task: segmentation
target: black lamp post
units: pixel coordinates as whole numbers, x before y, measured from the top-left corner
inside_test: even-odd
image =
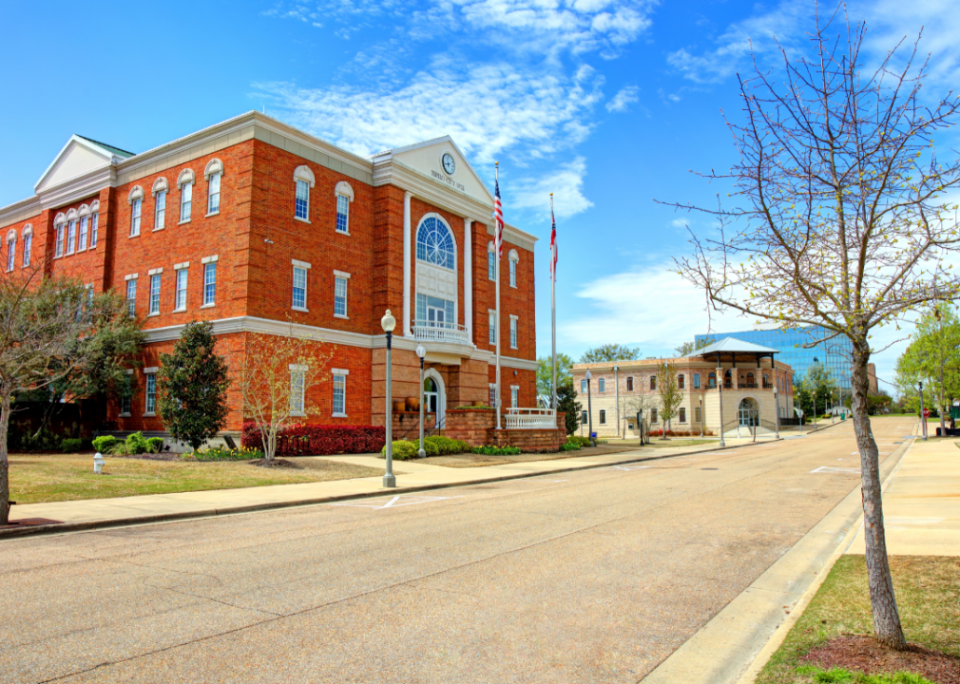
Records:
[[[423,345],[418,345],[416,349],[416,353],[419,358],[420,364],[420,379],[419,402],[420,409],[419,422],[419,448],[418,455],[421,459],[427,456],[424,447],[424,360],[426,351]]]
[[[386,470],[383,480],[383,487],[396,487],[396,479],[392,469],[392,379],[391,358],[392,334],[397,322],[388,309],[381,321],[382,328],[386,334],[386,460]]]
[[[925,442],[927,439],[927,431],[926,418],[924,414],[923,396],[922,391],[923,390],[922,381],[919,381],[918,384],[919,388],[920,400],[920,418],[922,426],[922,438]]]
[[[593,436],[592,425],[592,411],[591,388],[591,384],[592,374],[588,369],[585,374],[585,378],[587,382],[588,398],[588,436],[593,446],[596,446]]]

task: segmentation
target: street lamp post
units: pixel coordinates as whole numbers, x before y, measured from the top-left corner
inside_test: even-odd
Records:
[[[700,434],[701,440],[704,436],[704,423],[703,400],[703,396],[702,393],[699,397],[700,415]]]
[[[426,455],[424,447],[424,414],[425,410],[424,405],[424,359],[426,351],[423,345],[418,345],[416,349],[416,353],[420,361],[420,380],[419,403],[420,410],[419,423],[419,447],[418,456],[423,459]]]
[[[392,462],[392,383],[391,360],[392,335],[396,325],[396,320],[388,309],[381,320],[382,328],[386,334],[386,470],[383,480],[383,486],[389,488],[396,487],[396,479],[393,473]]]
[[[775,382],[773,389],[776,409],[775,414],[776,414],[775,425],[775,438],[778,439],[780,438],[779,431],[779,420],[780,422],[779,410],[778,386]]]
[[[593,446],[596,446],[593,438],[592,423],[592,409],[591,386],[592,374],[588,369],[585,374],[585,378],[587,382],[588,398],[588,438]]]
[[[724,438],[723,407],[723,399],[722,395],[723,383],[723,370],[718,356],[717,380],[719,415],[720,425],[719,429],[720,437],[719,447],[723,448],[726,446]]]
[[[922,429],[922,438],[925,442],[927,439],[927,427],[924,412],[923,398],[922,391],[922,381],[917,382],[919,386],[920,402],[920,417]]]

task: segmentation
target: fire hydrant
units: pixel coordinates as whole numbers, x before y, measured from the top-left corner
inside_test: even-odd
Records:
[[[95,474],[102,474],[102,470],[105,460],[101,453],[97,452],[94,457],[94,470]]]

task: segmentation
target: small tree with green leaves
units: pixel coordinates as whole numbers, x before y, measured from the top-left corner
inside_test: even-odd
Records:
[[[174,439],[190,444],[194,452],[207,440],[215,436],[225,423],[228,411],[226,393],[231,381],[226,360],[216,353],[216,340],[211,322],[194,322],[187,324],[180,338],[175,344],[172,354],[160,354],[161,366],[157,375],[160,414],[166,428]]]
[[[666,426],[662,439],[667,439],[666,432],[670,430],[669,421],[676,416],[683,399],[683,394],[680,390],[677,377],[679,372],[675,363],[665,362],[657,366],[656,379],[657,391],[660,401],[660,415]]]
[[[716,342],[716,340],[712,338],[705,338],[694,342],[685,342],[675,348],[675,355],[679,358],[687,357],[693,354],[694,352],[704,348]]]
[[[567,434],[573,434],[577,429],[580,423],[580,414],[582,410],[581,404],[576,401],[576,393],[572,379],[568,379],[562,384],[558,384],[557,392],[558,398],[558,411],[565,413],[565,425]]]
[[[548,404],[553,391],[552,385],[553,381],[552,356],[543,356],[538,358],[537,379],[537,396],[548,398]],[[558,394],[562,385],[568,382],[572,383],[572,373],[573,359],[566,354],[557,353],[557,382]]]

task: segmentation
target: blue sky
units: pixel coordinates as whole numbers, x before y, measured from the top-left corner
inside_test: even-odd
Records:
[[[259,109],[362,155],[449,133],[492,186],[493,160],[500,160],[506,220],[541,237],[537,266],[538,352],[549,353],[548,192],[556,193],[560,251],[558,294],[558,347],[575,357],[594,344],[613,341],[639,346],[645,356],[662,355],[709,327],[703,295],[670,271],[671,257],[688,252],[685,221],[695,230],[710,227],[703,218],[675,214],[652,199],[710,202],[716,191],[688,171],[729,168],[735,154],[720,110],[737,117],[736,74],[749,69],[751,43],[761,66],[774,64],[776,38],[789,50],[801,49],[815,9],[812,2],[577,0],[350,0],[169,1],[162,4],[102,2],[96,4],[7,2],[0,4],[0,23],[9,28],[0,44],[0,89],[7,103],[0,111],[0,207],[30,195],[34,183],[72,133],[82,134],[138,153],[250,109]],[[926,25],[921,51],[934,53],[928,87],[943,94],[960,72],[955,39],[960,33],[960,15],[949,0],[848,2],[850,17],[868,21],[868,53],[874,57]],[[713,316],[713,332],[750,327],[750,322],[727,314]],[[891,380],[897,345],[876,357],[881,377]]]

